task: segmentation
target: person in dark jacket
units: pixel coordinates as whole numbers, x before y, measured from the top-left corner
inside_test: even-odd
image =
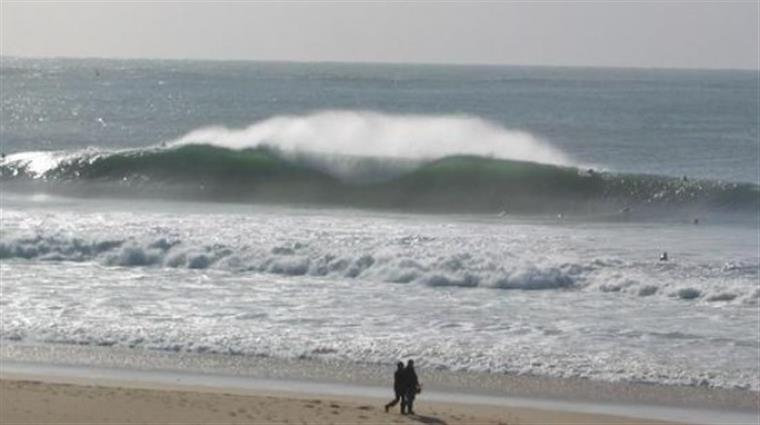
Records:
[[[397,369],[394,374],[394,387],[395,397],[392,401],[385,405],[385,411],[388,412],[390,408],[396,405],[402,398],[404,391],[404,363],[399,361],[397,364]]]
[[[410,359],[403,373],[403,390],[401,405],[402,414],[414,414],[413,407],[414,400],[420,389],[420,386],[417,375],[414,368],[414,361]]]

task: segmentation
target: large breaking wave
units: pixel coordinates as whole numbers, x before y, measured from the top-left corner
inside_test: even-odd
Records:
[[[464,117],[395,117],[375,113],[339,112],[320,113],[303,117],[277,117],[238,131],[216,128],[195,131],[173,142],[150,148],[116,151],[91,149],[69,152],[26,152],[10,155],[0,162],[0,180],[5,187],[86,196],[160,197],[164,198],[343,206],[445,212],[488,212],[529,213],[552,212],[609,213],[656,207],[715,208],[756,211],[760,205],[758,185],[646,175],[620,174],[573,166],[562,153],[526,133],[509,131],[479,119]]]
[[[558,211],[608,212],[627,207],[705,207],[756,211],[758,207],[758,186],[752,184],[689,180],[669,177],[592,172],[575,168],[472,156],[455,156],[424,162],[411,167],[409,163],[389,163],[376,159],[348,158],[356,167],[379,174],[390,170],[401,175],[378,181],[348,181],[332,176],[307,160],[289,159],[268,148],[236,150],[205,145],[193,145],[173,148],[114,152],[84,151],[73,153],[44,153],[11,155],[0,164],[1,180],[5,187],[57,192],[70,195],[164,197],[184,199],[331,205],[450,212],[496,212],[525,213]],[[41,162],[52,164],[49,168],[40,167]]]

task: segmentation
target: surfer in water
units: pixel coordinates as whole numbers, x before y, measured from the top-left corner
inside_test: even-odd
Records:
[[[667,251],[665,251],[660,255],[659,260],[660,261],[668,261],[668,255]]]

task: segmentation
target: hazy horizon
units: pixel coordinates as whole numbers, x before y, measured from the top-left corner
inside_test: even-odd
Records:
[[[154,4],[139,2],[23,2],[5,0],[0,5],[0,54],[4,57],[133,59],[329,63],[365,63],[455,65],[491,65],[611,68],[760,70],[760,3],[750,1],[720,2],[567,2],[387,3],[365,2],[276,3],[264,2],[189,3],[165,2]]]
[[[671,71],[711,71],[718,72],[725,71],[748,72],[756,72],[760,69],[746,68],[720,68],[716,67],[708,68],[628,66],[604,65],[566,65],[532,64],[494,63],[467,63],[445,62],[408,62],[374,61],[322,60],[293,60],[245,59],[195,58],[132,57],[84,56],[37,56],[9,55],[1,54],[0,59],[39,60],[63,60],[82,61],[86,60],[99,61],[137,61],[198,62],[239,63],[304,64],[373,65],[443,66],[450,67],[499,67],[532,68],[603,69]]]

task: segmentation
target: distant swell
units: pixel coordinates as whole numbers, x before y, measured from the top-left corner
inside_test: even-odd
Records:
[[[618,214],[622,208],[626,214],[660,207],[724,209],[757,212],[760,205],[759,188],[754,184],[682,179],[670,177],[597,172],[570,167],[464,155],[421,161],[370,157],[332,156],[287,153],[268,147],[238,150],[208,145],[188,145],[172,148],[156,148],[116,152],[89,150],[74,152],[34,152],[11,155],[0,163],[0,181],[8,188],[51,192],[77,196],[144,197],[244,202],[266,202],[448,212],[528,213],[555,212],[594,214]],[[330,172],[328,164],[348,164],[356,177],[338,176]]]

